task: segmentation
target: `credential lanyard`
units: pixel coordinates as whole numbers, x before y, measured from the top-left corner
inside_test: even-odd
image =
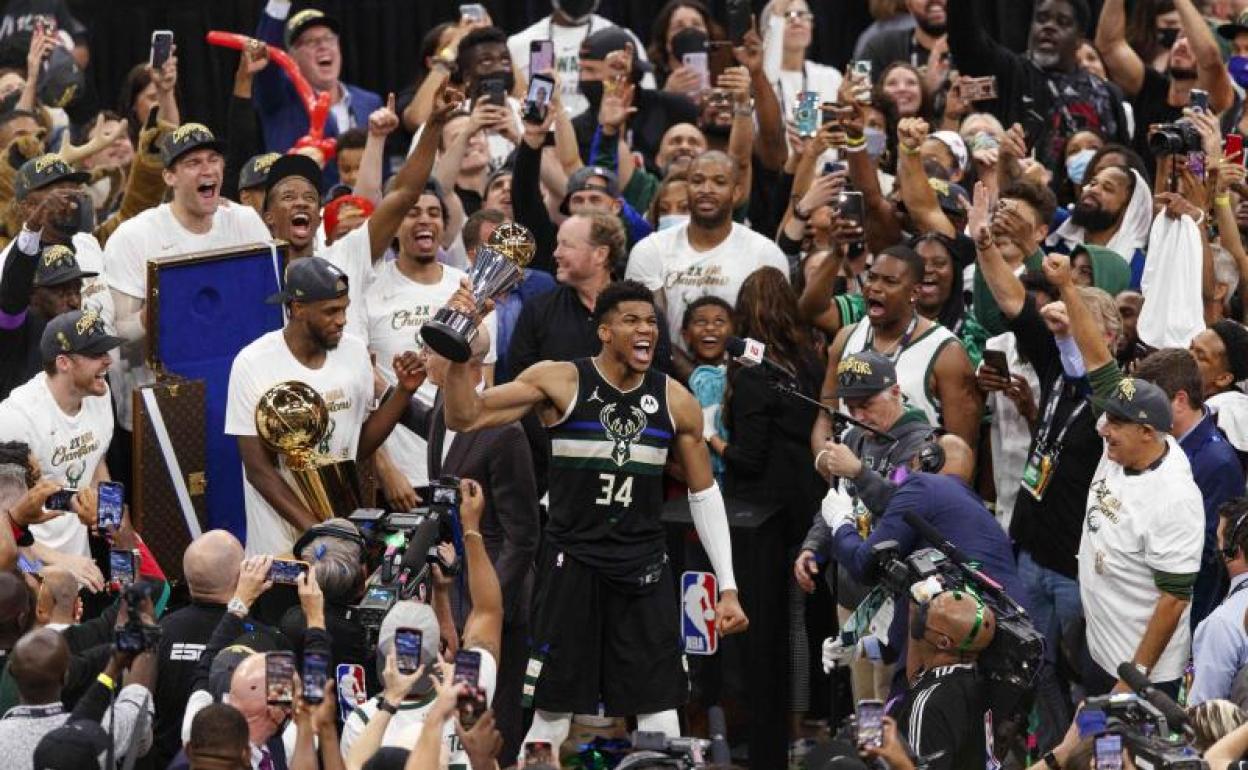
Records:
[[[1065,386],[1063,375],[1059,374],[1052,389],[1044,412],[1041,431],[1037,437],[1037,448],[1048,448],[1048,437],[1051,432],[1052,424],[1058,403]],[[1071,426],[1087,408],[1087,401],[1083,400],[1070,413],[1052,444],[1053,450],[1058,450],[1063,444],[1068,431]]]

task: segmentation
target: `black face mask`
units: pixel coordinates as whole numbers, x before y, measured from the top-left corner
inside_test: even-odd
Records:
[[[587,20],[595,11],[598,6],[598,0],[553,0],[552,5],[560,10],[575,24],[580,24]]]
[[[578,89],[583,96],[587,99],[590,105],[591,115],[596,115],[601,104],[604,93],[603,81],[587,81],[583,79],[578,82]]]
[[[1156,31],[1156,39],[1159,46],[1166,50],[1170,50],[1176,42],[1180,30],[1177,28],[1161,29]]]

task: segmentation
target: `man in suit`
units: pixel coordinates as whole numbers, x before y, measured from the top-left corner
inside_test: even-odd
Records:
[[[401,422],[428,442],[428,473],[431,480],[447,475],[473,479],[481,485],[486,499],[480,534],[503,588],[504,616],[501,659],[493,705],[498,728],[504,739],[503,757],[517,756],[523,734],[521,692],[527,655],[527,632],[534,560],[540,536],[537,482],[529,443],[519,422],[467,433],[449,431],[445,423],[441,390],[430,408],[413,398]],[[481,388],[483,359],[490,349],[489,332],[482,326],[473,342],[469,367],[477,386]],[[450,361],[427,349],[426,370],[429,380],[442,389]],[[453,593],[455,622],[461,624],[469,608],[457,590]],[[464,533],[465,538],[475,536],[470,529]]]

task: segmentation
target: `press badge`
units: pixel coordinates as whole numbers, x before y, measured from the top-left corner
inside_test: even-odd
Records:
[[[1041,501],[1048,485],[1051,481],[1055,465],[1053,457],[1048,453],[1037,448],[1030,453],[1021,478],[1021,485],[1036,501]]]

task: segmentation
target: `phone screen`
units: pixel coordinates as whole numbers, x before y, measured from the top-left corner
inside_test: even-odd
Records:
[[[506,86],[504,80],[498,77],[486,77],[478,81],[479,89],[478,94],[480,98],[491,104],[502,107],[505,103],[506,93]]]
[[[535,124],[541,124],[546,118],[554,87],[553,79],[540,75],[534,75],[530,80],[522,115],[523,121]]]
[[[277,584],[296,584],[299,576],[308,572],[310,568],[306,562],[292,560],[276,559],[272,562],[268,575],[269,580]]]
[[[700,80],[699,91],[703,91],[710,87],[710,75],[708,53],[704,52],[693,52],[684,54],[682,58],[683,65],[699,74]]]
[[[395,651],[399,672],[405,674],[413,674],[418,670],[421,660],[421,651],[423,640],[423,635],[421,631],[410,628],[398,628],[395,633]]]
[[[993,350],[985,350],[983,353],[983,362],[994,370],[999,375],[1006,378],[1010,377],[1007,359],[1004,352]]]
[[[865,206],[863,197],[861,192],[853,191],[846,191],[839,194],[837,209],[840,217],[856,222],[861,227],[865,214]]]
[[[110,481],[99,483],[97,488],[98,496],[97,510],[98,514],[97,525],[100,530],[117,530],[121,525],[124,502],[124,486],[121,482]]]
[[[798,96],[795,104],[794,123],[799,136],[807,138],[814,137],[818,131],[822,114],[819,105],[819,92],[807,91],[801,91]]]
[[[152,33],[149,63],[155,69],[162,67],[171,56],[174,37],[173,32],[168,30],[157,30]]]
[[[303,690],[303,699],[309,703],[321,703],[324,699],[329,663],[328,657],[319,653],[305,652],[303,662],[302,684]]]
[[[484,7],[480,4],[474,3],[472,4],[464,4],[459,6],[461,18],[467,18],[476,21],[483,21],[486,15]]]
[[[1122,755],[1122,736],[1117,734],[1105,734],[1098,736],[1095,740],[1095,767],[1099,770],[1122,770],[1123,766]]]
[[[266,653],[265,663],[266,677],[266,695],[268,704],[282,705],[293,703],[293,681],[295,670],[294,654],[290,652],[278,651]]]
[[[1243,139],[1242,135],[1236,134],[1226,134],[1224,144],[1224,156],[1230,161],[1245,165],[1243,154]]]
[[[460,649],[455,658],[454,683],[467,685],[467,692],[459,695],[457,702],[457,709],[460,723],[467,728],[471,728],[484,712],[486,707],[484,690],[479,686],[480,666],[480,652]]]
[[[133,584],[136,579],[137,570],[135,553],[131,550],[121,549],[111,549],[109,559],[111,580],[117,583],[123,588]]]
[[[554,70],[555,62],[553,40],[538,40],[530,42],[529,57],[529,75],[544,73]]]
[[[550,765],[554,765],[554,760],[552,744],[546,741],[531,741],[524,744],[524,765],[529,766],[543,764]]]
[[[43,506],[46,510],[65,511],[70,511],[73,498],[79,491],[75,488],[70,488],[66,487],[59,490],[51,494],[46,500]]]
[[[877,700],[863,700],[858,703],[856,708],[857,726],[857,744],[861,747],[871,747],[878,748],[882,745],[884,704]]]

